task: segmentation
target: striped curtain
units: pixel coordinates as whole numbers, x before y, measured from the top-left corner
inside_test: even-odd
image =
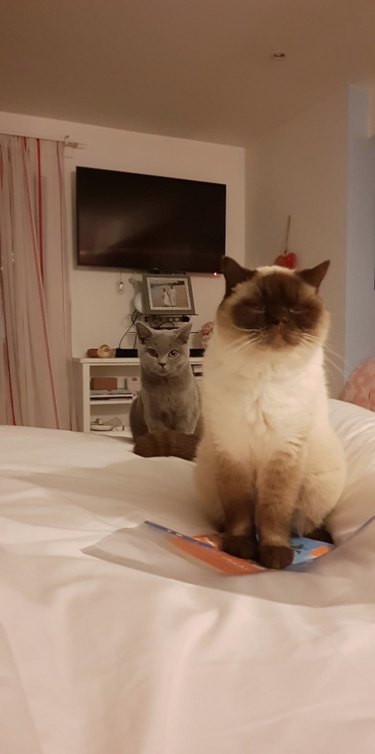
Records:
[[[0,423],[63,429],[76,429],[72,375],[70,317],[63,161],[63,143],[0,134],[0,410]]]

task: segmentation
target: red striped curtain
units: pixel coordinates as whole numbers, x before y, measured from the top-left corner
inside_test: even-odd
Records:
[[[66,429],[76,429],[74,398],[72,383],[71,341],[65,198],[62,143],[15,136],[0,135],[0,370],[0,423]]]

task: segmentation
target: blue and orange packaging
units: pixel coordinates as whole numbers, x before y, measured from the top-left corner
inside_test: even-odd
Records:
[[[221,539],[221,534],[208,534],[193,536],[189,536],[146,519],[144,523],[156,531],[166,536],[168,543],[183,556],[194,559],[227,575],[236,575],[255,574],[268,570],[254,561],[241,559],[231,555],[220,549]],[[294,566],[311,561],[324,555],[331,551],[334,546],[328,543],[304,537],[293,536],[290,543],[294,553],[293,563],[285,570],[293,570]]]

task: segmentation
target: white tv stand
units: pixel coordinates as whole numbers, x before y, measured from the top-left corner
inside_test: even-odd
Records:
[[[131,437],[129,425],[129,411],[132,398],[113,397],[100,399],[90,397],[90,381],[92,376],[106,376],[117,377],[119,383],[129,376],[139,376],[139,357],[130,358],[77,358],[73,359],[75,383],[75,393],[77,398],[79,430],[87,433],[91,432],[98,435],[107,434],[113,437]],[[115,430],[107,432],[91,430],[91,424],[99,417],[105,423],[116,417],[119,418],[124,427],[123,431]],[[190,357],[189,361],[194,373],[195,369],[199,372],[203,361],[203,357]]]

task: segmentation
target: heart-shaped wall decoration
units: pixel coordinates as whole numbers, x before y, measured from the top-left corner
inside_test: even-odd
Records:
[[[295,269],[297,265],[297,258],[295,253],[287,251],[285,253],[278,256],[275,261],[274,264],[279,266],[284,267],[291,269]]]
[[[297,266],[297,257],[295,253],[288,250],[288,246],[290,230],[291,222],[291,215],[288,216],[284,250],[283,254],[278,255],[273,264],[286,268],[291,269],[295,269]]]

